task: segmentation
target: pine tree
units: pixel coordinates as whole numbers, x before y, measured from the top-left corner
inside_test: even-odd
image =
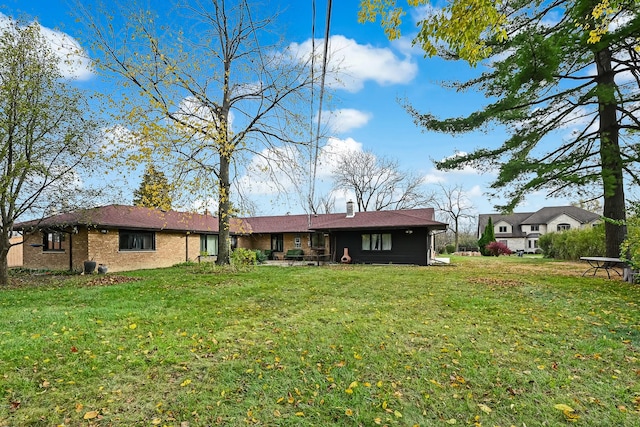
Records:
[[[489,217],[488,222],[485,228],[481,237],[478,241],[478,245],[480,253],[484,256],[490,256],[491,254],[485,247],[490,243],[496,241],[491,217]]]
[[[134,191],[134,197],[133,202],[135,206],[142,206],[151,208],[155,208],[163,210],[170,210],[172,204],[171,191],[171,187],[164,173],[156,169],[152,164],[148,164],[143,175],[142,180],[138,189]]]
[[[452,83],[458,91],[474,89],[483,92],[490,104],[466,117],[440,118],[408,108],[418,124],[429,130],[453,134],[490,130],[495,124],[508,133],[503,143],[452,156],[436,164],[439,169],[448,170],[471,166],[483,171],[499,171],[492,185],[493,196],[506,198],[506,203],[498,210],[510,212],[533,191],[546,191],[549,197],[566,196],[594,199],[602,197],[606,239],[606,256],[617,257],[626,234],[625,219],[625,186],[640,184],[640,154],[637,143],[637,133],[640,129],[640,53],[638,38],[640,31],[640,2],[633,0],[602,2],[595,0],[559,0],[555,2],[518,1],[501,3],[508,21],[502,24],[508,36],[487,39],[495,56],[485,64],[487,70],[478,77],[466,82]]]

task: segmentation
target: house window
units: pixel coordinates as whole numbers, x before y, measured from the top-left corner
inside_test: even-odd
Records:
[[[539,231],[539,225],[531,225],[531,231]]]
[[[375,233],[371,234],[362,234],[362,251],[374,251],[391,250],[392,246],[391,234],[382,234]]]
[[[325,246],[325,238],[324,233],[315,233],[311,234],[311,247],[316,248],[324,248]]]
[[[43,232],[43,251],[64,251],[63,244],[65,238],[64,234],[60,232]]]
[[[216,256],[218,255],[218,235],[200,235],[200,251],[201,255]]]
[[[300,235],[297,235],[294,239],[294,247],[296,248],[300,248],[302,247],[301,243],[301,239]]]
[[[506,233],[507,231],[507,226],[499,226],[499,233]]]
[[[283,252],[284,242],[283,234],[272,234],[271,237],[271,250],[275,252]]]
[[[557,225],[557,231],[562,231],[569,230],[571,228],[570,224],[562,223]]]
[[[156,242],[155,236],[155,232],[146,231],[142,231],[120,230],[119,235],[119,250],[124,251],[155,251]]]

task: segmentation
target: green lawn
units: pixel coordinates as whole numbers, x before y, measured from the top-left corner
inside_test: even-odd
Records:
[[[161,425],[180,427],[218,425],[469,426],[640,426],[640,286],[600,277],[580,277],[587,265],[554,262],[538,258],[459,258],[452,258],[453,265],[429,267],[371,266],[287,267],[263,266],[236,274],[203,272],[195,266],[127,273],[139,281],[123,282],[116,275],[97,278],[37,276],[0,292],[0,426]]]

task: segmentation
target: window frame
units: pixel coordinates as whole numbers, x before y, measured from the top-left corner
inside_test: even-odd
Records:
[[[531,229],[532,233],[534,231],[539,231],[540,227],[540,225],[538,224],[534,225],[531,225]]]
[[[361,233],[361,250],[364,252],[376,252],[391,251],[393,246],[392,243],[392,233]]]
[[[567,223],[559,223],[556,228],[558,232],[562,231],[566,231],[571,229],[571,225]]]
[[[152,252],[156,251],[156,231],[120,229],[119,232],[119,251],[124,252]],[[141,244],[144,245],[145,241],[145,237],[150,237],[151,243],[151,248],[143,248],[129,247],[132,238],[135,239],[136,237],[141,238]],[[124,246],[123,243],[128,243]]]
[[[43,231],[43,252],[64,252],[65,250],[63,243],[66,239],[65,238],[65,233],[58,231]]]
[[[499,226],[498,229],[498,233],[507,233],[508,231],[508,227],[506,226]]]
[[[284,250],[284,234],[282,233],[272,233],[271,236],[271,250],[274,252],[283,252]]]
[[[201,255],[206,253],[206,256],[218,256],[219,240],[219,234],[200,234],[200,251]],[[212,242],[212,248],[209,248],[209,242]]]

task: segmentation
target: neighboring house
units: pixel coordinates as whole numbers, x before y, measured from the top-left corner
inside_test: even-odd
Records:
[[[91,260],[107,266],[111,272],[148,268],[166,267],[182,262],[195,260],[201,255],[217,256],[218,236],[218,219],[214,216],[119,205],[111,205],[51,216],[40,221],[30,221],[16,225],[24,234],[24,267],[31,268],[82,270],[84,261]],[[446,229],[446,224],[435,221],[434,209],[421,209],[354,213],[350,204],[349,214],[291,215],[265,217],[233,218],[231,225],[231,246],[272,251],[281,260],[289,249],[300,249],[311,258],[322,253],[325,260],[340,262],[346,247],[353,263],[389,263],[429,265],[433,250],[433,233]]]
[[[496,241],[504,243],[513,251],[521,250],[530,253],[539,252],[538,240],[541,235],[552,232],[557,232],[572,229],[578,229],[592,226],[600,222],[601,215],[573,206],[563,206],[559,207],[546,207],[534,212],[503,215],[495,213],[489,214],[480,214],[478,222],[478,238],[480,238],[490,218],[493,224]]]

